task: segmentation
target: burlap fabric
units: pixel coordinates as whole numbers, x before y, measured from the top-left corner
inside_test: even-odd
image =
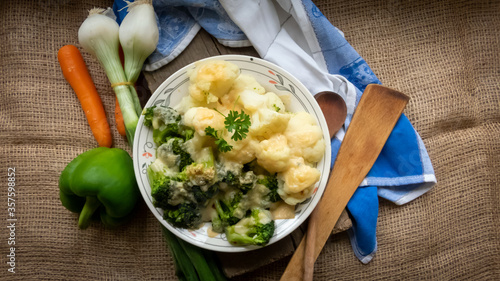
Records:
[[[347,39],[366,60],[384,84],[408,94],[412,98],[405,112],[423,138],[434,166],[439,183],[433,190],[409,204],[398,207],[381,199],[378,226],[378,252],[371,264],[363,265],[354,257],[346,233],[332,236],[319,258],[315,270],[315,280],[397,280],[401,279],[468,280],[500,279],[500,172],[500,1],[333,1],[321,0],[316,2],[321,11],[338,27],[345,32]],[[62,76],[56,57],[57,50],[64,44],[77,44],[77,31],[89,8],[110,6],[113,1],[0,1],[0,10],[0,99],[1,128],[0,159],[1,166],[0,213],[0,280],[175,280],[173,264],[162,238],[159,224],[141,201],[131,222],[118,230],[108,231],[96,223],[83,232],[76,228],[76,216],[62,207],[59,201],[57,183],[60,172],[70,160],[80,153],[96,146],[76,97]],[[104,73],[95,60],[83,51],[84,57],[106,108],[109,122],[114,125],[114,97]],[[10,237],[8,201],[8,168],[15,168],[15,274],[9,273]],[[277,280],[287,264],[286,258],[234,280]],[[127,143],[113,130],[115,147],[129,149]],[[178,67],[175,63],[165,67],[172,73]]]

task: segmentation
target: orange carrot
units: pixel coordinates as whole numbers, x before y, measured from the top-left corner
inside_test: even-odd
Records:
[[[116,99],[115,97],[115,117],[116,127],[118,131],[121,136],[126,136],[126,131],[124,122],[121,110],[119,104],[117,97]]]
[[[74,45],[67,45],[60,48],[58,52],[58,59],[64,76],[75,92],[80,102],[93,134],[99,145],[105,147],[111,147],[112,143],[112,137],[110,128],[106,118],[104,107],[94,84],[79,50]]]

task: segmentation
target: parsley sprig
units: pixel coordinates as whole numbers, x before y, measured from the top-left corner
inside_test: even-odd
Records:
[[[230,132],[234,132],[231,138],[236,141],[241,140],[246,137],[250,127],[251,123],[249,115],[245,114],[243,110],[239,114],[237,111],[231,110],[225,120],[224,124],[226,129]]]
[[[210,136],[215,139],[215,143],[217,146],[219,151],[223,152],[227,152],[231,151],[233,147],[227,143],[228,142],[218,135],[218,133],[215,129],[210,126],[208,126],[205,130],[206,135]]]
[[[250,116],[243,111],[239,112],[232,109],[226,117],[220,111],[219,113],[225,117],[225,122],[224,120],[225,127],[230,133],[234,132],[230,139],[237,141],[246,138],[248,132],[251,125]],[[226,142],[222,137],[222,134],[210,126],[205,129],[205,133],[215,139],[215,142],[218,147],[219,151],[224,152],[231,151],[233,147]]]

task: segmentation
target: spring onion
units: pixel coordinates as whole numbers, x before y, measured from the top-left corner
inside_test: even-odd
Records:
[[[123,20],[119,28],[119,38],[124,54],[124,64],[125,74],[129,82],[136,82],[142,70],[142,67],[147,57],[152,54],[158,44],[159,36],[159,32],[154,11],[151,0],[141,0],[130,3],[128,6],[128,13]]]
[[[159,38],[159,32],[156,20],[156,15],[151,0],[139,0],[128,4],[127,9],[127,14],[120,25],[119,30],[119,38],[124,54],[124,68],[127,81],[135,84],[141,72],[144,62],[149,55],[151,55],[156,48]],[[136,89],[130,85],[130,89],[133,97],[137,97]],[[139,107],[139,115],[141,110]]]
[[[138,116],[135,99],[129,88],[130,82],[127,81],[119,56],[119,26],[114,20],[102,14],[105,10],[96,8],[89,11],[89,15],[82,24],[79,29],[78,34],[79,42],[85,50],[95,56],[101,64],[104,69],[119,102],[123,117],[127,134],[128,141],[132,145],[135,132],[138,121]]]

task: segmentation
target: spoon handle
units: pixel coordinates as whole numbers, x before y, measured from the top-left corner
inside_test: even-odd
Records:
[[[316,260],[315,255],[316,236],[317,228],[318,213],[317,209],[314,209],[309,218],[308,226],[306,234],[306,245],[304,261],[304,272],[303,281],[313,281],[314,266],[315,260]]]
[[[321,200],[316,207],[318,215],[316,236],[309,238],[315,240],[313,260],[316,260],[334,227],[343,210],[359,185],[373,165],[408,101],[409,97],[399,92],[380,85],[370,84],[366,89],[358,105],[339,151],[325,191]],[[304,276],[304,263],[307,233],[299,245],[281,278],[282,281],[299,280]]]

